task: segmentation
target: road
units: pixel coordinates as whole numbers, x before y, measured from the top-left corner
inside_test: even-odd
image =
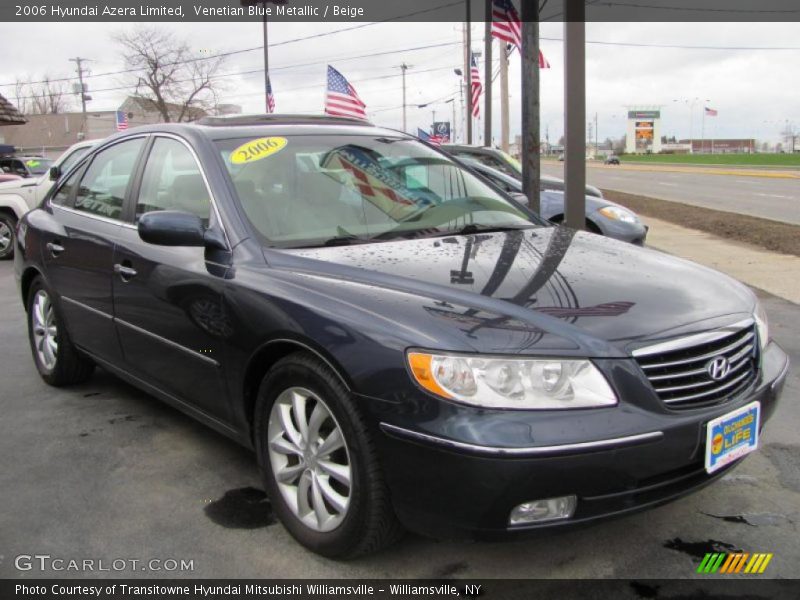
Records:
[[[607,166],[589,163],[587,167],[587,182],[600,188],[614,190],[720,210],[734,212],[796,224],[800,224],[800,176],[775,177],[776,173],[765,170],[763,174],[772,176],[752,176],[753,168],[748,170],[681,167],[666,167],[633,165]],[[543,173],[563,178],[563,163],[546,161],[542,163]]]
[[[796,577],[800,556],[800,447],[797,436],[800,425],[800,380],[797,369],[790,373],[783,401],[763,435],[763,448],[717,483],[693,495],[657,509],[578,530],[545,532],[530,540],[501,543],[436,542],[411,535],[383,553],[344,563],[323,559],[302,549],[273,518],[263,492],[252,454],[232,442],[101,370],[86,384],[57,390],[42,383],[30,357],[23,310],[17,296],[10,262],[0,262],[0,364],[2,368],[0,435],[0,578],[35,578],[43,573],[16,570],[14,558],[21,554],[44,554],[69,559],[103,559],[107,565],[117,558],[193,560],[193,570],[182,573],[125,569],[102,576],[281,577],[345,577],[664,578],[702,577],[693,574],[704,552],[734,548],[775,554],[764,577]],[[788,351],[795,365],[800,364],[800,306],[772,297],[765,298],[774,337]],[[45,571],[44,576],[78,577],[81,573]]]

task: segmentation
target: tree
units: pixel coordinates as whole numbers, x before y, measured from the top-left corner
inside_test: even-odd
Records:
[[[24,81],[18,78],[15,82],[15,99],[17,109],[23,114],[57,114],[62,113],[69,108],[70,102],[64,81],[55,81],[47,74],[38,82],[34,84],[29,81]]]
[[[800,135],[794,125],[794,124],[787,121],[785,127],[781,133],[783,140],[787,143],[787,147],[791,148],[791,152],[795,152],[797,139]]]
[[[165,122],[180,122],[192,119],[199,109],[208,109],[217,104],[217,94],[220,89],[214,78],[224,62],[224,57],[203,57],[193,53],[186,41],[178,39],[169,31],[151,26],[118,33],[112,38],[121,46],[123,60],[127,69],[133,70],[130,80],[134,98],[149,101]]]

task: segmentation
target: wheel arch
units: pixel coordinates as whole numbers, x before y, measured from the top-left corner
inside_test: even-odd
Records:
[[[41,276],[44,280],[44,274],[36,267],[32,266],[27,266],[23,272],[20,279],[20,289],[22,302],[26,312],[28,309],[28,300],[30,290],[32,283],[37,276]]]
[[[12,216],[17,220],[21,219],[30,209],[27,203],[23,197],[16,194],[0,194],[0,212],[6,213]]]
[[[587,231],[601,235],[604,235],[600,227],[591,219],[588,216],[585,220],[585,226]],[[552,216],[548,221],[555,224],[563,224],[565,216],[563,213],[561,213]]]
[[[309,340],[291,336],[282,336],[270,340],[264,343],[255,351],[247,362],[241,388],[244,414],[246,418],[249,431],[249,435],[252,440],[256,399],[260,383],[266,373],[281,359],[295,352],[304,351],[311,353],[325,363],[342,383],[349,392],[353,389],[352,383],[340,363],[328,353]]]

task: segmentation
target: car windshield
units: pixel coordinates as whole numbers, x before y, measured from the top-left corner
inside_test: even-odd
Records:
[[[48,159],[38,158],[25,159],[25,165],[31,174],[36,175],[40,175],[44,174],[48,172],[50,167],[54,161]]]
[[[443,235],[503,229],[520,229],[543,224],[442,154],[414,140],[395,137],[322,135],[299,135],[284,137],[259,137],[219,140],[217,144],[247,217],[270,245],[281,247],[301,247],[382,241],[391,239]]]

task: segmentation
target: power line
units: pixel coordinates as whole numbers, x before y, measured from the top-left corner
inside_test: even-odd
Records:
[[[277,47],[333,35],[340,33],[361,29],[375,25],[428,13],[461,4],[462,0],[457,0],[450,3],[377,21],[364,23],[328,32],[323,32],[270,44],[270,48]],[[264,45],[254,47],[235,50],[178,61],[163,64],[162,66],[171,66],[215,59],[264,49]],[[90,75],[86,77],[102,77],[142,71],[142,68],[132,68]],[[63,82],[75,80],[75,76],[62,78],[50,79],[49,82]],[[14,86],[17,82],[0,84],[0,87]],[[46,83],[46,80],[24,83],[28,84],[35,84]]]
[[[440,43],[367,54],[349,57],[333,60],[327,59],[296,65],[288,65],[271,68],[272,72],[322,64],[327,64],[331,62],[341,62],[376,56],[381,56],[406,52],[410,52],[460,44],[460,42],[447,42]],[[229,77],[254,74],[259,73],[263,73],[263,68],[217,74],[210,77],[214,80]],[[93,89],[91,93],[98,93],[115,91],[130,90],[131,85],[122,85],[114,87]],[[356,80],[351,80],[351,82],[357,82],[394,77],[400,74],[396,74],[375,78]],[[416,70],[417,74],[445,68],[453,68],[449,66],[430,69]],[[179,79],[172,83],[184,83],[192,81],[192,79]],[[20,96],[17,100],[32,99],[39,96]],[[319,86],[315,85],[300,89],[310,89]]]

